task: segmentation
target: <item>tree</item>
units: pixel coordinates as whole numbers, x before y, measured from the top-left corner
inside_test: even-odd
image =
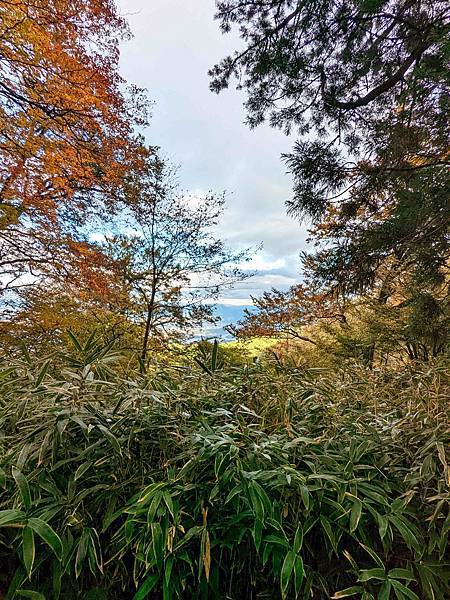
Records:
[[[124,94],[124,82],[118,73],[119,43],[128,31],[112,0],[0,0],[0,228],[2,251],[1,261],[6,268],[1,281],[11,284],[30,274],[36,276],[39,264],[43,265],[54,256],[53,247],[59,236],[63,245],[66,239],[82,240],[81,230],[87,218],[92,219],[105,212],[113,212],[123,199],[124,182],[131,169],[138,169],[147,152],[133,133],[135,126],[146,122],[145,101],[140,90],[132,88]],[[46,241],[46,232],[51,232]]]
[[[125,311],[120,309],[119,297],[115,298],[114,304],[106,301],[102,296],[95,298],[93,293],[80,293],[80,285],[59,285],[47,282],[23,288],[17,294],[14,309],[7,316],[7,320],[0,320],[0,346],[5,353],[14,352],[19,344],[25,344],[30,353],[39,356],[57,350],[67,350],[70,332],[80,339],[86,340],[93,334],[104,343],[122,351],[136,352],[135,341],[139,334],[139,326],[128,319]]]
[[[94,299],[107,298],[114,293],[115,266],[110,258],[105,255],[98,244],[86,240],[80,235],[76,239],[59,231],[54,232],[36,230],[31,232],[18,226],[12,226],[6,231],[0,231],[0,275],[3,284],[2,311],[4,317],[9,313],[14,312],[14,307],[18,304],[23,290],[38,285],[45,285],[51,288],[58,287],[81,299],[89,297]]]
[[[246,46],[211,69],[211,88],[217,92],[228,86],[233,75],[248,93],[247,107],[249,124],[254,127],[269,117],[271,124],[288,130],[297,129],[302,137],[285,159],[294,177],[294,194],[287,206],[294,215],[310,217],[316,226],[317,239],[324,242],[322,274],[350,294],[372,288],[378,270],[386,259],[397,258],[413,276],[440,285],[444,279],[448,252],[448,224],[450,217],[448,200],[449,92],[447,68],[450,8],[447,2],[436,0],[413,1],[409,0],[248,0],[219,1],[217,16],[225,33],[236,25]]]
[[[259,337],[272,337],[279,338],[285,336],[317,345],[317,341],[303,332],[304,328],[324,321],[346,323],[344,305],[325,290],[311,290],[306,284],[298,284],[290,287],[287,291],[282,291],[272,288],[272,290],[264,293],[260,298],[253,297],[255,310],[244,310],[244,318],[235,325],[228,327],[229,331],[238,338]]]
[[[425,286],[411,289],[409,281],[403,281],[400,273],[391,281],[391,289],[388,296],[384,302],[380,302],[379,298],[364,299],[363,305],[360,309],[361,328],[372,351],[369,362],[373,362],[375,350],[377,349],[378,359],[387,360],[392,356],[403,359],[427,361],[433,359],[447,351],[448,347],[450,323],[449,297],[445,285],[430,289]]]
[[[185,338],[193,333],[193,328],[201,326],[205,322],[215,322],[213,303],[220,291],[249,276],[238,265],[249,259],[248,251],[232,251],[214,233],[224,208],[224,199],[213,194],[197,197],[181,194],[172,183],[166,167],[155,178],[152,170],[140,183],[140,200],[128,214],[128,232],[108,237],[104,248],[106,253],[114,259],[121,270],[121,279],[130,299],[128,310],[129,318],[143,324],[141,358],[145,362],[150,339]]]
[[[131,349],[131,340],[136,340],[137,325],[129,321],[125,308],[129,300],[119,278],[118,265],[104,253],[99,243],[76,241],[72,239],[52,239],[50,235],[34,240],[41,243],[41,248],[27,247],[28,238],[21,239],[19,230],[16,242],[17,253],[26,252],[30,260],[30,274],[34,274],[34,252],[40,259],[36,266],[38,276],[10,291],[7,287],[3,294],[0,327],[0,343],[6,351],[17,346],[18,341],[23,342],[37,354],[66,346],[68,330],[86,339],[94,330],[105,342]]]
[[[241,86],[246,88],[249,94],[247,104],[250,125],[259,124],[269,114],[272,123],[290,128],[294,123],[309,129],[321,129],[339,118],[346,124],[363,115],[358,109],[391,108],[396,102],[400,88],[418,86],[418,92],[435,77],[444,77],[443,64],[448,28],[447,20],[450,10],[447,3],[442,0],[425,0],[419,3],[409,0],[248,0],[217,0],[217,17],[225,34],[237,25],[246,47],[223,60],[210,71],[212,78],[211,88],[217,92],[228,86],[231,77],[236,76]]]
[[[371,368],[376,364],[384,363],[392,359],[429,361],[446,352],[448,346],[450,322],[449,297],[446,285],[427,287],[411,288],[411,280],[394,261],[380,270],[372,293],[344,299],[331,288],[317,289],[313,281],[317,271],[321,266],[315,263],[318,257],[304,256],[305,272],[314,278],[283,291],[273,289],[254,299],[254,310],[245,310],[243,320],[227,328],[236,338],[271,337],[280,342],[292,340],[303,341],[313,345],[324,354],[333,355],[341,359],[356,360]]]

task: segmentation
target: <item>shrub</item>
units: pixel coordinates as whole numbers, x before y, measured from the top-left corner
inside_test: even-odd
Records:
[[[113,366],[121,358],[91,338],[84,345],[74,338],[72,354],[35,362],[29,356],[4,362],[0,374],[1,479],[0,512],[0,561],[3,579],[9,588],[5,597],[59,598],[283,598],[444,599],[448,578],[445,561],[449,524],[446,408],[447,375],[444,365],[399,372],[300,370],[279,366],[269,369],[256,362],[243,366],[212,368],[212,362],[167,369],[152,375],[119,376]]]

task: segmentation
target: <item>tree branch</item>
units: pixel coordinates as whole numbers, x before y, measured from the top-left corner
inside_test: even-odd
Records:
[[[398,84],[414,62],[419,61],[422,55],[428,47],[427,45],[421,45],[413,52],[409,56],[395,73],[385,81],[373,88],[370,92],[363,96],[351,101],[340,101],[333,97],[325,91],[326,77],[324,70],[322,68],[322,91],[324,102],[330,106],[346,110],[367,106],[371,102],[381,95],[385,93]]]

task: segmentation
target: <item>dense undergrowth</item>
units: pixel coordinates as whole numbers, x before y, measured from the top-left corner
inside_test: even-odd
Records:
[[[448,408],[448,371],[445,364],[405,367],[395,371],[374,371],[348,366],[343,371],[307,370],[256,361],[235,367],[218,365],[217,350],[188,366],[165,368],[148,374],[124,373],[122,358],[90,339],[83,347],[75,338],[73,352],[43,360],[27,356],[2,361],[0,376],[0,548],[1,582],[6,598],[135,598],[334,598],[444,600],[450,575],[446,557],[449,525]]]

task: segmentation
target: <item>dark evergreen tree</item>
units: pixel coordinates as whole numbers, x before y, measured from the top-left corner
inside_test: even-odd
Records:
[[[245,44],[244,48],[223,60],[211,70],[211,88],[218,92],[227,86],[234,75],[247,93],[248,124],[253,127],[268,119],[272,125],[300,133],[292,152],[284,157],[294,178],[294,193],[287,203],[290,211],[297,216],[310,218],[315,225],[314,233],[323,243],[317,276],[350,293],[374,287],[380,267],[386,260],[394,260],[417,281],[431,287],[444,284],[448,245],[449,204],[448,153],[450,135],[448,126],[449,88],[448,72],[450,7],[447,2],[435,0],[228,0],[217,2],[217,16],[225,33],[236,25]]]

